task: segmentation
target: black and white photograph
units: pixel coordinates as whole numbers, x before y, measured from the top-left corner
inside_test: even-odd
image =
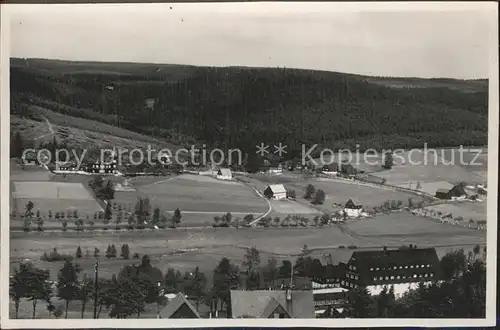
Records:
[[[496,317],[496,286],[498,146],[498,8],[496,3],[365,3],[273,2],[217,3],[2,5],[2,181],[2,328],[112,327],[287,326],[332,326],[457,325],[495,326]]]

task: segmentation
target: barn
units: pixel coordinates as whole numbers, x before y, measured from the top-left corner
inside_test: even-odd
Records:
[[[450,200],[465,199],[467,195],[463,186],[459,184],[454,186],[450,189],[438,189],[436,192],[435,197],[441,199]]]
[[[269,185],[264,191],[264,194],[267,198],[277,200],[287,199],[287,193],[285,187],[281,184],[277,184],[273,185]]]

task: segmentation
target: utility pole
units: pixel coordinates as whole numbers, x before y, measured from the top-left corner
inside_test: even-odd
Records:
[[[95,270],[94,292],[94,319],[97,319],[97,309],[98,291],[98,269],[99,265],[98,261],[98,257],[96,257]]]

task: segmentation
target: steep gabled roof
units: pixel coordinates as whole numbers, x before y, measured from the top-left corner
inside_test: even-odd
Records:
[[[272,299],[276,300],[290,316],[292,318],[314,318],[314,306],[312,290],[292,290],[290,304],[291,310],[287,310],[286,290],[256,290],[252,291],[234,290],[230,290],[232,318],[261,318],[264,313],[269,311],[273,306]]]
[[[288,318],[292,318],[286,310],[285,307],[280,304],[274,297],[271,297],[267,306],[264,310],[262,314],[261,313],[260,318],[270,318],[276,310],[280,310],[281,312],[285,313]]]
[[[350,199],[346,202],[345,207],[346,208],[352,208],[350,207],[356,208],[360,208],[361,206],[362,205],[355,200],[351,199]]]
[[[275,184],[273,185],[269,185],[268,189],[269,188],[275,194],[282,193],[286,193],[286,190],[283,184]]]
[[[196,310],[192,305],[185,297],[182,293],[179,293],[175,298],[170,301],[167,305],[160,313],[160,317],[165,319],[170,318],[183,306],[185,305],[190,309],[193,314],[193,318],[200,318],[200,316]]]
[[[221,175],[227,177],[232,177],[232,173],[230,169],[228,168],[220,168],[218,172],[218,175]]]

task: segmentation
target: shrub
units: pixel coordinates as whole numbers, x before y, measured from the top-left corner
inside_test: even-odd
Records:
[[[349,244],[348,249],[355,249],[358,247],[355,245],[350,245]]]
[[[343,249],[347,248],[343,245],[341,245],[337,248]]]
[[[312,203],[316,205],[320,205],[324,203],[325,198],[325,194],[323,190],[317,190],[314,196]]]
[[[53,251],[48,254],[45,251],[44,253],[41,257],[40,259],[43,261],[52,262],[62,261],[66,261],[69,260],[69,261],[73,260],[73,256],[59,253],[55,247],[53,250]]]
[[[133,259],[140,259],[140,256],[137,252],[133,254]]]

